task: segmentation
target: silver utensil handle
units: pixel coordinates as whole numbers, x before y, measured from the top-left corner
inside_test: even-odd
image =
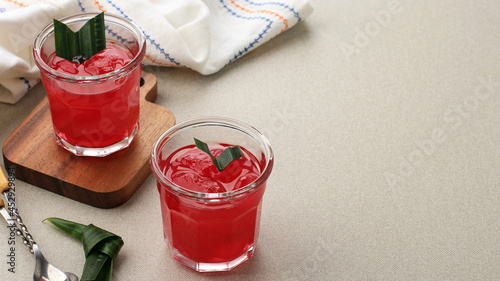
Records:
[[[33,244],[36,244],[32,236],[29,232],[26,226],[25,226],[16,206],[15,201],[13,190],[8,180],[3,171],[3,169],[0,165],[0,193],[3,193],[7,200],[7,203],[6,207],[3,201],[1,201],[2,213],[8,224],[16,228],[16,234],[23,239],[23,243],[30,248],[30,252],[33,253]],[[15,222],[7,211],[7,207],[8,206],[8,210],[15,216],[16,221]]]
[[[14,229],[15,234],[19,236],[23,241],[23,244],[27,246],[30,250],[31,253],[33,253],[33,245],[37,244],[33,240],[32,242],[24,235],[23,231],[21,231],[16,223],[17,221],[11,217],[4,204],[4,202],[0,197],[0,213],[4,218],[7,223],[9,228],[13,227]]]
[[[34,253],[33,248],[33,244],[36,244],[32,236],[29,232],[20,215],[15,205],[11,192],[5,191],[3,192],[7,200],[8,208],[15,217],[15,219],[11,217],[2,199],[1,203],[1,207],[0,211],[9,225],[11,227],[15,227],[15,233],[23,240],[23,244],[27,246],[32,254]]]
[[[16,217],[17,222],[21,228],[21,229],[26,237],[31,243],[35,243],[35,240],[33,240],[33,235],[32,237],[28,230],[28,229],[24,223],[23,220],[19,214],[19,211],[16,206],[16,203],[13,197],[12,196],[12,192],[5,192],[4,194],[10,204],[12,204],[12,211]]]
[[[5,191],[4,194],[7,200],[10,209],[14,215],[17,223],[18,224],[16,234],[18,234],[18,236],[22,237],[23,241],[23,245],[24,244],[29,248],[31,253],[33,253],[33,246],[31,245],[36,244],[36,243],[28,230],[21,217],[15,203],[15,199],[12,197],[12,193],[9,191]]]
[[[16,225],[16,234],[23,240],[23,244],[27,246],[30,250],[31,253],[34,254],[33,245],[33,244],[37,244],[36,243],[32,238],[31,236],[27,231],[27,229],[23,229],[23,231],[21,231]],[[24,232],[28,233],[28,236],[26,236],[22,233]]]

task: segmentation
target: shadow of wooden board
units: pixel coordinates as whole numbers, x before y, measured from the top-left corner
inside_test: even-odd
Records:
[[[56,143],[53,131],[51,116],[47,97],[46,96],[9,136],[4,143],[2,149],[6,168],[13,167],[17,179],[77,201],[99,208],[111,208],[119,206],[131,198],[150,174],[149,157],[153,145],[160,135],[175,124],[175,117],[169,110],[154,103],[157,96],[157,81],[155,76],[144,71],[142,75],[143,82],[141,88],[140,126],[139,131],[129,147],[121,151],[105,157],[88,157],[76,156],[62,148]]]

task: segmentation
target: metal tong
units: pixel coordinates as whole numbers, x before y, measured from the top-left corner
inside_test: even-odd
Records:
[[[0,212],[9,226],[15,228],[15,232],[22,240],[24,245],[25,245],[29,248],[31,253],[35,255],[36,263],[33,278],[34,281],[79,281],[78,277],[72,273],[66,273],[56,268],[46,260],[23,221],[16,206],[14,196],[10,185],[5,175],[1,166],[0,167],[0,191],[6,198],[7,205],[6,206],[2,198],[0,198]],[[13,215],[15,219],[12,218]]]

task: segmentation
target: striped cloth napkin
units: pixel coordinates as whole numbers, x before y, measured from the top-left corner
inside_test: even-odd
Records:
[[[31,51],[33,41],[39,31],[54,19],[77,13],[102,11],[120,15],[136,23],[146,35],[148,47],[143,63],[147,65],[188,68],[205,75],[214,73],[262,44],[308,17],[312,12],[312,8],[307,0],[140,0],[0,0],[0,102],[15,103],[23,96],[39,81],[39,71],[33,61]]]

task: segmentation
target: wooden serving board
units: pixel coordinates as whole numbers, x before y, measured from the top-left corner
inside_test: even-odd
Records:
[[[100,208],[111,208],[119,206],[132,197],[150,173],[149,156],[154,143],[162,133],[175,124],[175,117],[168,109],[153,103],[157,96],[157,81],[155,76],[143,71],[141,85],[140,129],[129,147],[123,150],[105,157],[89,157],[75,156],[58,145],[55,140],[48,101],[46,96],[42,101],[10,135],[3,145],[3,154],[5,166],[15,168],[16,179],[23,181],[47,190],[92,206]]]

